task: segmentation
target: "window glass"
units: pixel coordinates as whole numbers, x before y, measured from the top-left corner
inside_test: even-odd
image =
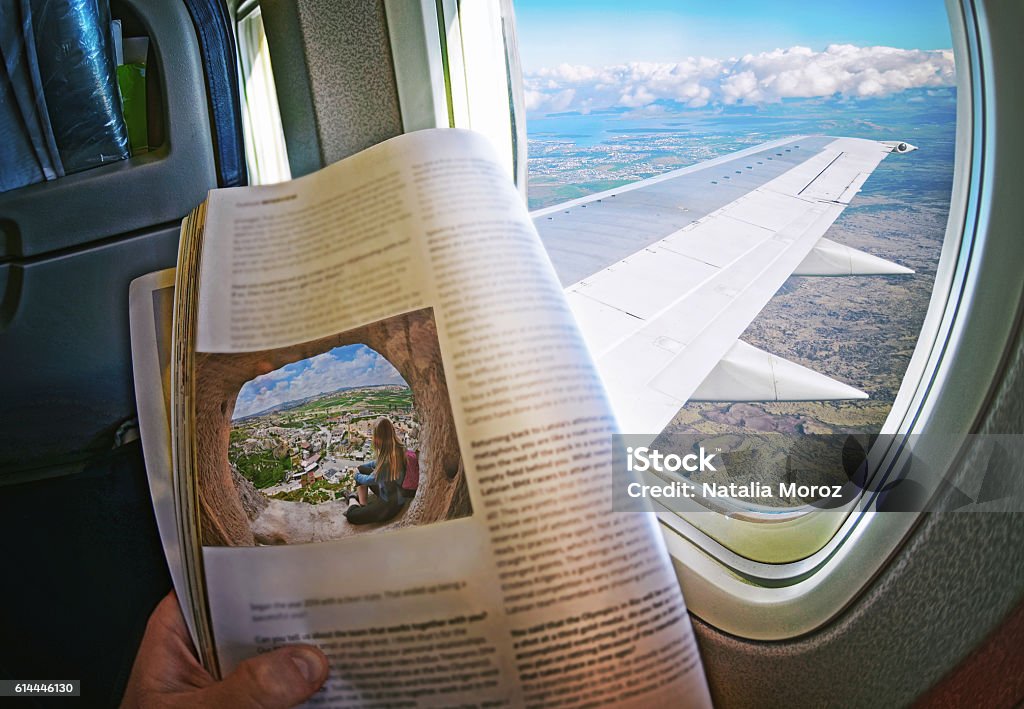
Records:
[[[953,178],[957,94],[949,23],[942,0],[914,0],[896,5],[873,0],[824,5],[800,0],[765,3],[751,0],[703,5],[651,1],[632,3],[519,0],[516,11],[527,110],[529,206],[540,215],[561,204],[774,141],[791,141],[800,136],[846,137],[909,143],[919,150],[885,157],[823,238],[913,270],[912,274],[789,277],[745,328],[739,340],[775,357],[765,366],[778,374],[791,363],[868,395],[862,399],[760,401],[754,387],[747,402],[733,386],[730,400],[695,401],[692,395],[661,433],[700,434],[717,441],[753,434],[869,436],[890,431],[892,406],[917,343],[933,286],[946,229]],[[748,508],[801,508],[813,499],[776,495],[750,498]],[[709,178],[707,187],[738,184],[762,162]],[[783,465],[758,469],[769,483],[789,481],[793,469]],[[845,483],[849,474],[838,465],[821,479]],[[575,247],[582,252],[594,247],[581,236]],[[725,539],[726,545],[748,556],[752,551]],[[723,541],[723,525],[715,522],[713,534]],[[815,546],[830,535],[817,531]],[[822,143],[815,137],[804,148]]]
[[[260,9],[255,5],[240,17],[237,26],[240,70],[244,101],[243,122],[250,184],[266,184],[285,181],[291,178],[269,50]]]

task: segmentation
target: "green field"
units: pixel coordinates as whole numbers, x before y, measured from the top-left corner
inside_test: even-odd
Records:
[[[365,389],[337,392],[316,400],[305,403],[289,411],[297,416],[332,409],[341,409],[350,410],[369,409],[382,412],[398,409],[412,408],[412,392],[407,388],[401,391],[395,391],[371,389]]]
[[[292,460],[287,456],[281,459],[276,459],[271,451],[260,451],[252,454],[240,453],[233,457],[229,456],[241,475],[248,479],[258,489],[266,488],[285,481],[292,470]]]

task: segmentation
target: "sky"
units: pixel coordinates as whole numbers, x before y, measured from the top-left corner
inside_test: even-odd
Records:
[[[563,63],[605,65],[627,62],[654,62],[677,61],[689,56],[706,56],[720,59],[793,46],[807,46],[820,51],[830,44],[853,44],[859,46],[886,46],[907,49],[950,49],[951,43],[949,24],[943,0],[815,0],[515,0],[517,32],[524,69],[529,72]]]
[[[236,419],[266,410],[280,404],[346,388],[388,384],[407,384],[394,367],[384,357],[365,345],[357,344],[336,348],[316,356],[290,364],[249,381],[240,390],[232,418]]]
[[[517,38],[525,76],[528,111],[545,113],[613,107],[642,108],[662,99],[697,108],[710,104],[757,103],[812,96],[880,97],[910,88],[953,86],[952,39],[943,0],[863,0],[836,2],[797,0],[618,0],[516,0]]]

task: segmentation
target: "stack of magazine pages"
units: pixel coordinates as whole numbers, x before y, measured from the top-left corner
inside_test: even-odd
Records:
[[[406,134],[297,180],[274,185],[216,190],[183,221],[178,267],[134,280],[130,294],[133,356],[142,438],[157,522],[178,597],[200,658],[215,675],[225,675],[246,658],[291,643],[316,643],[331,660],[331,677],[310,704],[335,706],[711,706],[707,685],[680,587],[653,514],[612,512],[612,439],[616,421],[560,285],[520,196],[483,136],[447,128]]]

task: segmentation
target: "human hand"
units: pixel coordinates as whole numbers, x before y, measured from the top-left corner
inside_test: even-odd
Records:
[[[151,615],[131,673],[122,703],[122,709],[194,707],[200,708],[253,706],[268,709],[292,707],[311,697],[328,677],[328,661],[321,651],[310,645],[291,645],[255,657],[241,663],[230,676],[218,682],[201,666],[195,656],[190,637],[173,590],[157,606]]]

